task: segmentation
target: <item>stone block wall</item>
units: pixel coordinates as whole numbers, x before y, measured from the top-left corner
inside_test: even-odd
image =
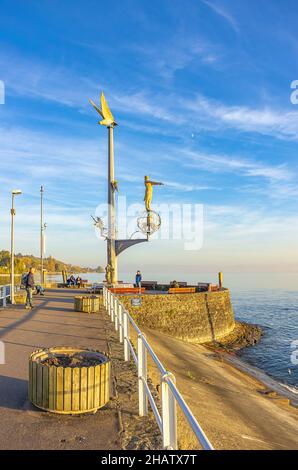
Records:
[[[185,341],[197,343],[202,343],[220,339],[233,331],[235,324],[234,315],[228,288],[213,292],[206,292],[190,294],[145,294],[141,295],[142,305],[135,307],[131,305],[131,299],[136,296],[130,295],[118,295],[121,301],[137,323],[139,327],[145,326],[149,328],[163,332]]]

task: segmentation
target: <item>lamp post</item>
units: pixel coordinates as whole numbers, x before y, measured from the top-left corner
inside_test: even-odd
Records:
[[[43,221],[43,198],[44,190],[43,186],[41,186],[40,191],[40,281],[41,285],[42,285],[44,281],[43,270],[43,259],[45,251],[45,249],[44,230],[46,229],[46,225]]]
[[[14,203],[14,197],[23,193],[20,189],[14,189],[16,190],[12,190],[12,197],[11,218],[11,290],[10,295],[11,303],[14,304],[14,218],[15,214]]]

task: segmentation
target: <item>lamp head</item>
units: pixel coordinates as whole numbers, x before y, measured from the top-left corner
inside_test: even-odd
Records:
[[[16,189],[12,190],[12,192],[13,195],[18,195],[22,194],[22,191],[19,189]]]

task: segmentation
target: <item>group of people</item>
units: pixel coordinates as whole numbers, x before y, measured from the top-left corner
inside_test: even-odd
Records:
[[[79,288],[81,287],[82,281],[81,277],[79,275],[76,279],[72,274],[67,280],[67,285],[68,287],[73,286],[77,286]]]

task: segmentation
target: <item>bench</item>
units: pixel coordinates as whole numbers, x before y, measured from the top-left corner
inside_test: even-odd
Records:
[[[155,290],[157,286],[157,281],[142,281],[141,283],[142,287],[144,287],[148,289]]]
[[[145,292],[145,288],[144,287],[140,288],[136,287],[117,287],[115,288],[109,288],[110,292],[117,294],[136,293],[143,293]]]
[[[199,292],[211,292],[219,290],[219,286],[214,284],[208,283],[198,283],[198,288]]]
[[[199,282],[198,285],[198,290],[201,292],[205,292],[210,290],[211,283],[210,285],[210,283],[205,283]]]
[[[196,291],[196,287],[180,287],[178,288],[169,288],[169,289],[168,293],[171,294],[190,293],[195,293]]]
[[[180,288],[181,287],[187,287],[187,282],[182,281],[180,282],[176,281]],[[172,281],[170,284],[171,289],[173,286],[174,288],[174,284]]]

